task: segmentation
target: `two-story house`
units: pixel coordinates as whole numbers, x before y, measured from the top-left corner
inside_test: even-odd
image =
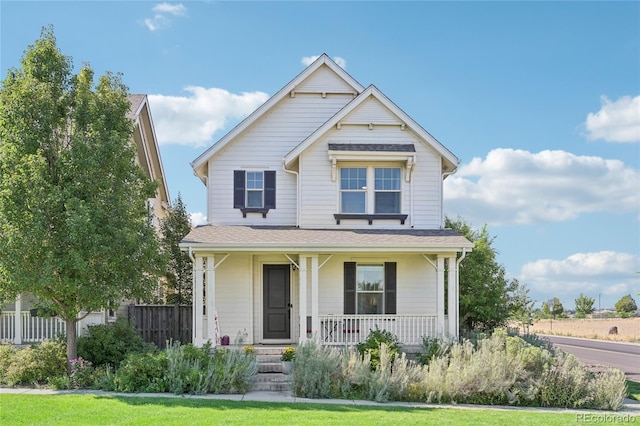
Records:
[[[218,342],[221,335],[244,335],[246,344],[287,344],[313,337],[326,344],[349,344],[364,340],[372,328],[388,329],[405,344],[420,344],[422,336],[458,335],[458,266],[473,244],[450,229],[443,229],[442,181],[456,169],[460,160],[376,88],[362,86],[326,55],[321,56],[254,112],[191,163],[195,173],[206,186],[208,224],[196,228],[184,238],[180,246],[191,254],[194,264],[194,344],[201,345],[207,341]]]

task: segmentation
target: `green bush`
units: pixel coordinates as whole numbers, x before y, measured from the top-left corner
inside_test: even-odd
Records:
[[[78,337],[78,356],[90,361],[96,366],[108,364],[117,367],[125,358],[130,353],[141,353],[148,349],[142,338],[137,332],[133,326],[123,319],[118,319],[116,322],[108,324],[90,325],[86,334]]]
[[[328,347],[319,345],[312,340],[309,340],[302,343],[298,348],[294,365],[292,377],[292,386],[294,394],[299,397],[312,398],[323,398],[332,396],[332,386],[337,383],[341,374],[340,367],[341,359],[338,350]]]
[[[369,353],[371,358],[371,369],[375,371],[380,361],[380,355],[379,351],[382,344],[384,344],[388,347],[392,361],[394,360],[396,355],[400,349],[400,342],[398,338],[390,332],[386,330],[381,330],[376,326],[376,330],[371,330],[369,335],[365,341],[357,345],[358,352],[364,357],[365,353]]]
[[[114,378],[114,390],[121,392],[165,392],[169,389],[165,378],[167,371],[167,357],[166,352],[147,352],[143,353],[129,353],[117,369]]]
[[[12,386],[21,384],[36,385],[46,383],[51,377],[58,377],[66,374],[66,345],[58,340],[49,340],[21,349],[14,350],[5,348],[0,353],[2,374],[0,377],[0,382]]]
[[[448,353],[451,345],[449,341],[443,339],[437,338],[431,338],[426,336],[422,338],[422,344],[423,352],[419,351],[415,354],[417,359],[420,364],[424,365],[428,365],[431,360],[432,359],[437,356],[443,356]]]

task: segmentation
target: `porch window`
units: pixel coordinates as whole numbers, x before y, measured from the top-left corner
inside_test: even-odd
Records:
[[[396,314],[396,262],[386,262],[382,264],[370,264],[351,262],[344,262],[344,314]]]
[[[357,273],[356,290],[357,294],[356,301],[356,312],[359,314],[384,314],[384,265],[379,265],[357,265]]]

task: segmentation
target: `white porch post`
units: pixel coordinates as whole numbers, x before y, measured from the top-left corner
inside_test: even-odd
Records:
[[[21,311],[21,294],[18,295],[15,301],[14,316],[14,322],[15,320],[14,329],[14,344],[18,345],[22,343],[22,325],[21,316],[22,318]]]
[[[436,270],[437,276],[437,320],[437,334],[442,337],[444,336],[444,309],[445,305],[444,290],[444,259],[441,255],[437,255],[437,266]]]
[[[458,272],[456,258],[455,256],[453,257],[448,257],[448,334],[453,337],[457,338],[459,333],[459,297]]]
[[[307,339],[307,256],[299,256],[299,314],[300,334],[299,338],[301,343]]]
[[[193,301],[193,330],[192,334],[193,340],[193,344],[198,347],[202,347],[204,343],[203,326],[203,304],[204,288],[203,284],[204,279],[203,274],[203,257],[196,254],[194,268],[194,278]]]
[[[318,255],[313,255],[311,259],[311,327],[312,333],[316,333],[316,337],[320,337],[319,330],[319,284],[318,280],[319,276]]]
[[[207,256],[206,269],[206,302],[207,324],[207,335],[204,342],[210,340],[213,346],[217,345],[217,338],[218,340],[217,332],[215,328],[215,255]]]

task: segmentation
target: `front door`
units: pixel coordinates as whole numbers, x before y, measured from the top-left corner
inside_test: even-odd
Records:
[[[290,265],[263,265],[263,339],[290,339],[290,311],[291,307],[290,300]]]

